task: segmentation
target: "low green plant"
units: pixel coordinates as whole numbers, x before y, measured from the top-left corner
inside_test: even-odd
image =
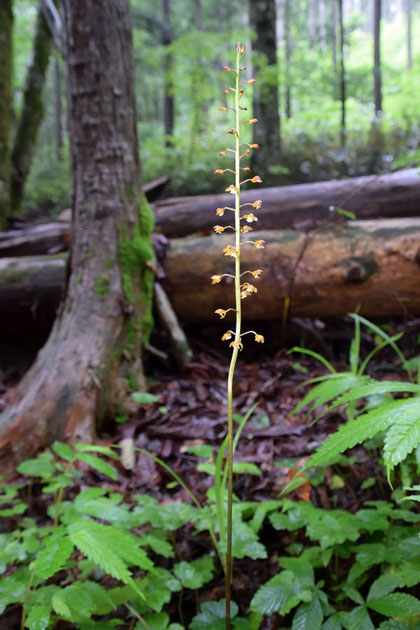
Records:
[[[323,410],[317,417],[342,406],[346,408],[348,422],[343,425],[320,446],[305,467],[305,470],[327,464],[349,449],[377,437],[383,438],[383,461],[389,481],[394,468],[405,461],[408,455],[420,446],[420,384],[413,382],[412,368],[396,344],[401,335],[390,336],[379,327],[357,314],[350,315],[355,321],[355,336],[352,342],[350,352],[350,371],[338,373],[322,356],[302,348],[293,349],[316,357],[330,370],[330,374],[309,381],[315,385],[291,413],[295,413],[310,405],[308,414],[317,409]],[[388,345],[394,349],[407,373],[410,381],[379,381],[370,377],[364,373],[369,362],[376,353]],[[360,326],[361,322],[382,339],[363,361],[360,361]],[[393,399],[390,394],[401,394],[401,398]]]
[[[186,623],[183,602],[186,592],[203,590],[223,573],[215,551],[203,537],[218,520],[216,483],[208,492],[206,504],[200,506],[187,488],[193,504],[182,502],[159,504],[155,498],[144,495],[125,496],[112,488],[94,487],[74,492],[81,473],[74,466],[89,464],[104,483],[109,478],[114,484],[120,458],[113,448],[79,444],[75,449],[57,442],[52,450],[20,465],[21,472],[32,481],[0,486],[1,516],[14,519],[15,528],[0,534],[0,613],[19,604],[24,610],[20,627],[32,630],[51,630],[61,619],[78,630],[117,628],[132,619],[130,628],[156,630],[181,630],[188,627],[194,630],[224,630],[226,622],[225,599],[201,604],[190,622]],[[248,609],[240,612],[236,603],[231,601],[231,625],[234,630],[259,630],[265,616],[275,613],[281,615],[284,630],[366,629],[401,630],[418,628],[420,604],[412,592],[420,577],[420,531],[418,516],[409,502],[403,509],[388,501],[369,501],[354,514],[341,509],[323,510],[308,502],[285,499],[257,502],[240,500],[234,496],[232,556],[238,560],[260,561],[268,558],[268,550],[259,536],[263,529],[267,541],[267,527],[282,535],[274,551],[279,557],[274,575],[255,590]],[[187,559],[180,558],[176,546],[177,533],[192,527],[206,553]],[[219,471],[212,446],[204,445],[193,451],[202,460],[198,467],[203,474],[220,475],[223,483],[223,466]],[[55,503],[49,504],[39,523],[26,514],[40,489],[55,496]],[[164,607],[177,599],[180,622],[172,622]],[[261,474],[255,466],[236,462],[237,474]],[[166,463],[153,457],[166,468],[186,490],[185,485]],[[224,558],[227,543],[217,542],[223,550],[219,557]],[[112,467],[102,456],[112,457]],[[61,503],[56,495],[62,487]]]

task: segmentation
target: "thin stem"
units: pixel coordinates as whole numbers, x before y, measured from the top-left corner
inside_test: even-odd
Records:
[[[28,602],[32,587],[33,582],[35,575],[35,568],[31,573],[28,582],[25,593],[24,598],[22,605],[22,610],[21,621],[20,630],[24,630],[25,626],[26,616],[26,607]]]
[[[233,444],[234,440],[233,417],[233,384],[235,368],[239,351],[239,346],[241,335],[241,298],[240,275],[240,180],[239,149],[240,139],[239,100],[240,96],[239,87],[239,66],[241,54],[241,49],[238,43],[236,54],[235,108],[236,145],[235,150],[235,186],[236,190],[235,197],[235,248],[237,252],[235,259],[235,298],[236,314],[235,345],[232,353],[228,377],[228,498],[227,521],[227,544],[226,567],[226,630],[230,630],[230,614],[232,567],[232,507],[233,485]]]

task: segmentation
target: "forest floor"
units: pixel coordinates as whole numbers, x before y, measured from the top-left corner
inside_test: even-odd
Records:
[[[235,378],[234,409],[240,417],[256,404],[255,409],[244,430],[236,453],[236,460],[256,464],[262,474],[235,476],[234,492],[241,501],[261,501],[279,498],[281,491],[315,450],[346,419],[341,408],[323,416],[314,424],[315,414],[307,416],[304,410],[295,414],[291,413],[308,390],[307,380],[325,374],[325,368],[314,358],[282,350],[277,334],[276,342],[262,350],[255,346],[260,354],[256,362],[253,348],[246,351],[238,366]],[[138,447],[149,451],[162,459],[177,473],[203,504],[207,490],[213,486],[213,476],[197,470],[198,457],[187,452],[190,447],[204,444],[219,447],[226,433],[228,351],[210,342],[213,331],[189,330],[196,356],[181,376],[170,364],[150,359],[147,368],[150,392],[156,396],[156,402],[139,405],[137,412],[123,422],[113,422],[104,427],[98,438],[98,444],[111,445],[128,438]],[[314,506],[326,509],[341,508],[355,513],[368,500],[389,499],[391,493],[377,453],[358,447],[352,450],[356,461],[330,467],[321,483],[303,485],[290,497],[312,502]],[[76,481],[71,494],[99,485],[124,494],[127,499],[136,494],[152,495],[162,504],[189,500],[187,494],[159,464],[146,455],[137,454],[134,467],[128,470],[118,463],[118,483],[114,484],[91,469],[85,470],[82,478]],[[338,371],[346,370],[353,323],[348,319],[341,318],[328,322],[295,322],[293,332],[301,342],[326,355]],[[246,608],[257,587],[275,573],[278,550],[290,543],[287,532],[281,534],[271,529],[262,534],[271,561],[238,560],[235,564],[233,596],[241,608]],[[211,550],[208,536],[194,536],[192,529],[184,528],[176,532],[176,551],[183,559],[190,560]],[[393,351],[385,347],[370,364],[370,373],[376,378],[401,379],[405,376]],[[406,332],[399,345],[408,358],[418,353],[417,336],[420,331],[420,319],[407,322],[388,322],[388,333]],[[221,575],[200,592],[200,601],[216,601],[225,595]],[[46,513],[46,504],[52,499],[35,491],[30,516]],[[375,345],[374,335],[365,331],[361,335],[364,356]],[[278,627],[279,617],[271,614],[264,622],[264,630],[273,630]],[[193,591],[185,595],[184,607],[190,605],[194,609]],[[0,384],[4,400],[10,385],[10,379]],[[172,603],[167,612],[177,617],[176,603]],[[369,487],[361,488],[366,479],[373,479]]]

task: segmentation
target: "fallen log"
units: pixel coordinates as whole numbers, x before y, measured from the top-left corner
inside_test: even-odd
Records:
[[[376,221],[359,221],[307,233],[291,230],[252,233],[253,240],[262,239],[266,241],[265,249],[257,249],[251,245],[244,245],[242,255],[243,269],[264,269],[261,278],[252,283],[258,287],[258,294],[245,299],[243,303],[244,318],[248,320],[281,320],[285,298],[291,298],[290,314],[298,316],[319,316],[342,315],[360,308],[360,313],[369,316],[407,316],[420,314],[420,219],[391,219]],[[163,285],[181,322],[206,322],[217,321],[215,309],[232,307],[233,294],[231,280],[227,278],[215,286],[211,285],[210,275],[232,273],[233,259],[222,255],[222,249],[233,241],[230,235],[214,236],[207,237],[190,237],[172,241],[167,257],[167,277]],[[58,305],[65,272],[65,258],[61,257],[33,257],[0,260],[0,325],[6,328],[39,325],[51,321]]]
[[[307,229],[331,217],[330,207],[340,208],[354,213],[358,219],[420,216],[420,169],[416,168],[384,175],[359,177],[346,180],[330,181],[271,188],[256,188],[242,192],[241,199],[243,203],[250,202],[261,199],[264,203],[258,213],[261,229],[281,229],[300,226]],[[231,222],[230,211],[215,220],[215,208],[232,205],[232,195],[227,194],[172,198],[157,202],[153,206],[155,212],[157,229],[170,238],[176,238],[202,231],[210,230],[215,223],[226,225]]]
[[[361,314],[368,316],[406,316],[420,313],[420,219],[390,219],[388,220],[352,222],[327,229],[318,229],[306,234],[295,230],[252,232],[252,240],[263,239],[267,243],[265,249],[257,249],[252,245],[244,246],[241,255],[242,269],[264,269],[261,279],[254,282],[252,276],[244,277],[258,287],[258,294],[243,300],[243,317],[248,320],[281,320],[285,299],[291,298],[290,314],[298,316],[319,316],[342,315],[359,308]],[[223,248],[232,242],[232,236],[216,236],[208,237],[188,237],[172,241],[167,258],[167,279],[164,285],[173,306],[181,321],[202,322],[212,321],[216,308],[226,309],[233,306],[232,279],[226,278],[214,287],[210,282],[210,277],[215,274],[233,273],[232,259],[221,254]]]
[[[36,225],[28,225],[22,224],[22,228],[10,230],[6,232],[0,232],[0,258],[5,257],[30,256],[59,253],[68,250],[70,239],[70,230],[71,210],[67,209],[62,212],[58,221],[54,222]],[[165,176],[144,184],[142,190],[149,202],[155,200],[170,181],[170,176]]]

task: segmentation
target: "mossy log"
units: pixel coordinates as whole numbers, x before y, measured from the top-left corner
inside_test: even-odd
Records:
[[[243,192],[241,198],[243,203],[261,199],[263,204],[258,213],[261,228],[266,230],[296,227],[307,229],[334,217],[329,207],[340,208],[354,213],[358,219],[405,217],[420,217],[420,169],[416,168],[385,175],[360,177],[344,180],[330,181],[271,188],[256,188]],[[211,230],[214,224],[227,225],[231,220],[230,211],[216,220],[215,211],[216,207],[231,206],[233,196],[226,194],[172,198],[157,202],[154,206],[157,229],[170,238],[177,238],[198,232]]]
[[[243,311],[245,320],[281,320],[285,299],[291,298],[290,313],[297,316],[320,316],[343,315],[358,308],[365,316],[407,316],[420,314],[420,219],[391,219],[387,220],[351,222],[347,225],[304,233],[294,230],[254,232],[253,239],[262,238],[267,242],[263,251],[250,245],[244,246],[242,254],[243,269],[264,269],[261,278],[252,283],[258,288],[258,294],[243,300]],[[232,272],[232,259],[222,255],[221,250],[230,240],[230,236],[190,237],[172,241],[167,257],[167,278],[163,284],[181,323],[217,321],[216,309],[232,306],[233,293],[230,278],[215,286],[209,281],[212,275]],[[10,258],[0,260],[0,303],[1,323],[3,327],[39,325],[52,322],[54,311],[58,304],[65,273],[65,255],[44,257]]]
[[[253,283],[259,292],[243,301],[243,315],[246,320],[281,320],[286,298],[290,298],[290,314],[302,316],[319,316],[342,315],[359,308],[361,314],[368,316],[404,316],[420,314],[420,219],[390,219],[375,221],[358,221],[326,229],[319,229],[305,234],[295,230],[252,232],[252,240],[263,239],[267,243],[263,250],[244,244],[241,256],[243,270],[264,269],[261,278]],[[164,285],[173,306],[181,321],[207,322],[213,320],[215,309],[232,307],[233,296],[232,279],[226,278],[219,284],[212,286],[209,278],[215,274],[233,273],[233,259],[222,255],[222,249],[232,242],[232,235],[189,237],[172,241],[167,257],[167,279]],[[244,281],[249,280],[253,276],[244,276]]]

